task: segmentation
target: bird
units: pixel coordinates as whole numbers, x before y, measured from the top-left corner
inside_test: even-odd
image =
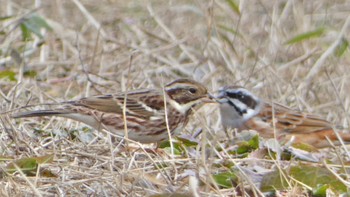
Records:
[[[330,122],[317,115],[295,110],[280,104],[273,102],[266,102],[254,94],[243,87],[239,86],[224,86],[219,89],[214,97],[216,101],[219,105],[221,120],[224,129],[237,129],[238,131],[247,130],[254,130],[258,132],[259,136],[266,138],[275,138],[280,141],[310,145],[316,148],[324,148],[332,146],[327,139],[331,140],[336,146],[341,145],[333,126]],[[350,142],[350,133],[339,132],[338,135],[342,138],[343,142]]]
[[[78,100],[62,102],[56,108],[32,111],[17,112],[11,116],[14,118],[20,118],[46,116],[55,116],[67,118],[82,122],[97,130],[105,129],[119,136],[124,137],[125,133],[125,128],[124,117],[128,134],[128,139],[145,144],[150,143],[156,143],[169,139],[168,129],[172,135],[177,135],[188,122],[194,108],[200,108],[203,104],[212,102],[206,87],[198,82],[185,78],[175,80],[165,85],[163,90],[151,89],[140,89],[112,94],[99,95],[82,98]],[[125,105],[125,111],[123,111]]]

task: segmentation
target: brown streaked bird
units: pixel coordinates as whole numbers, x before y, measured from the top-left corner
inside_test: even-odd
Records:
[[[166,85],[164,88],[165,96],[162,90],[147,89],[128,91],[127,94],[122,93],[111,94],[87,97],[79,100],[65,102],[61,103],[59,108],[47,110],[31,111],[14,114],[12,118],[19,118],[41,116],[56,116],[68,118],[82,122],[98,130],[102,129],[106,129],[111,132],[120,136],[124,136],[125,132],[124,127],[123,111],[125,95],[127,95],[126,100],[125,109],[128,133],[128,138],[141,143],[155,143],[165,140],[169,138],[165,117],[167,116],[169,129],[172,135],[178,133],[187,123],[192,112],[193,107],[198,107],[207,102],[211,102],[206,87],[195,81],[187,79],[178,79]]]
[[[220,110],[222,125],[226,128],[235,128],[239,130],[255,130],[264,138],[274,138],[276,133],[276,138],[280,140],[292,140],[293,143],[302,143],[311,145],[317,148],[329,147],[331,145],[326,138],[328,138],[336,145],[341,145],[330,122],[315,115],[306,113],[291,109],[277,103],[269,103],[265,102],[244,88],[239,86],[227,86],[219,89],[219,92],[215,99],[220,103]],[[350,143],[350,133],[338,133],[344,142]]]

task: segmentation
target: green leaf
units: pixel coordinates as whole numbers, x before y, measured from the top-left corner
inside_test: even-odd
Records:
[[[275,171],[265,174],[262,179],[260,189],[264,192],[268,192],[276,190],[282,190],[288,188],[288,184],[286,180],[287,179],[284,179],[280,171],[279,170],[275,170]]]
[[[327,184],[335,191],[347,192],[346,186],[335,177],[329,170],[324,167],[307,165],[301,165],[299,166],[295,166],[290,169],[290,174],[296,179],[314,188],[318,186],[316,185],[323,184]]]
[[[329,185],[327,184],[323,184],[325,185],[320,185],[316,188],[312,191],[314,192],[312,192],[314,197],[326,197],[327,195],[327,189],[329,189]]]
[[[33,78],[35,78],[37,76],[37,72],[34,70],[26,70],[28,71],[24,71],[23,75],[26,77]]]
[[[226,1],[232,10],[238,14],[239,16],[240,14],[240,12],[239,7],[234,0],[226,0]]]
[[[180,143],[176,142],[173,141],[173,146],[174,150],[173,151],[175,155],[180,155],[185,151],[183,147],[182,147]],[[161,143],[160,142],[159,148],[161,148],[168,152],[169,153],[173,152],[171,150],[171,148],[170,141],[165,141]]]
[[[170,141],[163,141],[159,143],[158,148],[163,148],[170,147]],[[175,143],[174,141],[173,144]]]
[[[299,143],[294,143],[291,145],[295,148],[309,152],[316,152],[319,150],[313,146],[309,144],[298,142]]]
[[[17,160],[15,160],[8,164],[5,169],[6,172],[11,174],[16,172],[19,170],[23,172],[25,174],[29,176],[36,176],[37,170],[38,165],[41,164],[47,163],[51,163],[53,160],[54,155],[53,154],[49,154],[51,155],[48,155],[37,157],[22,158]],[[47,170],[44,170],[39,173],[45,175],[43,176],[50,177],[56,176],[53,173]]]
[[[237,154],[241,154],[248,153],[259,148],[259,135],[255,135],[247,142],[248,141],[243,141],[238,143],[238,147],[236,151]]]
[[[22,171],[24,173],[28,175],[32,175],[36,173],[38,164],[36,159],[34,158],[23,158],[14,161],[8,164],[5,169],[7,173],[13,173],[17,171],[18,169]]]
[[[29,30],[25,24],[20,24],[20,26],[22,33],[22,39],[23,41],[30,40],[32,39],[30,30]]]
[[[328,185],[331,190],[338,193],[343,193],[347,192],[347,187],[332,174],[329,170],[324,167],[319,166],[315,166],[303,164],[304,165],[293,166],[287,171],[283,171],[286,176],[290,176],[302,183],[312,188],[317,188],[321,185]],[[279,190],[284,189],[288,189],[287,181],[292,182],[294,181],[291,179],[287,180],[282,176],[280,170],[275,171],[267,174],[263,176],[263,179],[261,183],[261,190],[265,192],[268,191]]]
[[[52,29],[46,22],[44,19],[39,16],[35,15],[32,15],[28,18],[23,19],[21,23],[21,27],[23,39],[24,40],[29,39],[28,34],[33,33],[39,37],[39,38],[43,38],[43,36],[41,33],[41,29],[43,28],[47,30],[51,31]]]
[[[0,21],[6,20],[14,17],[12,16],[2,16],[4,17],[0,17]]]
[[[281,160],[289,160],[293,159],[293,156],[291,152],[287,150],[285,150],[281,152],[280,157]],[[275,160],[276,158],[275,159],[276,155],[276,154],[272,155],[274,158]]]
[[[347,38],[342,38],[340,43],[339,44],[336,48],[335,53],[334,51],[335,56],[340,57],[345,53],[349,46],[349,42],[345,39]]]
[[[179,149],[179,148],[174,146],[173,151],[174,154],[177,155],[182,155],[183,151],[184,150]],[[172,153],[171,148],[172,147],[166,147],[164,148],[163,148],[166,152],[171,153]]]
[[[17,81],[15,77],[16,75],[16,73],[12,71],[8,70],[2,70],[4,71],[0,71],[0,78],[7,78],[11,81]]]
[[[252,150],[253,149],[254,150],[259,148],[259,135],[255,135],[253,138],[248,141],[248,143]]]
[[[37,26],[43,28],[47,30],[52,31],[52,29],[43,18],[37,15],[32,15],[32,18],[31,16],[30,21],[33,21],[31,22],[37,25]]]
[[[213,175],[213,177],[216,183],[220,186],[224,188],[232,188],[238,180],[238,178],[235,173],[231,172],[223,172],[225,173],[221,173]]]
[[[177,137],[176,137],[178,141],[182,143],[182,145],[184,145],[186,147],[191,147],[199,145],[197,144],[199,143],[195,141],[191,141],[191,139],[185,138],[179,136]]]
[[[324,34],[325,30],[326,29],[322,27],[320,28],[319,28],[313,31],[308,32],[301,34],[298,35],[292,38],[285,42],[285,44],[294,44],[302,41],[308,39],[319,37]]]
[[[252,149],[251,148],[248,142],[242,142],[240,143],[239,144],[239,145],[236,151],[238,155],[239,154],[243,154],[248,152]]]

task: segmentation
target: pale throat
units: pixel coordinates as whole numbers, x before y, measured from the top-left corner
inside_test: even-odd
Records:
[[[240,115],[236,109],[233,109],[233,105],[232,107],[229,103],[222,103],[220,106],[220,115],[222,124],[226,127],[237,128],[241,128],[244,123],[243,117]]]
[[[257,105],[254,109],[249,107],[244,103],[239,100],[235,99],[228,99],[228,103],[231,107],[231,108],[233,107],[237,114],[241,116],[241,118],[244,122],[247,121],[259,113],[260,109],[260,105]]]
[[[168,97],[168,103],[178,111],[182,114],[186,114],[198,101],[193,101],[182,104],[179,103],[172,99],[169,99]]]

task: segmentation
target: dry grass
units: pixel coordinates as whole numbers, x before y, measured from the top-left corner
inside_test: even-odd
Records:
[[[16,82],[4,77],[0,78],[2,111],[9,111],[22,106],[43,103],[53,103],[101,93],[110,93],[128,89],[154,87],[159,88],[165,83],[180,77],[192,78],[207,84],[209,90],[213,91],[224,85],[237,84],[245,86],[267,100],[273,100],[292,107],[319,114],[338,125],[347,128],[349,123],[350,59],[348,50],[337,56],[336,52],[344,41],[349,39],[349,17],[350,1],[287,1],[237,1],[239,12],[229,5],[231,1],[218,0],[208,1],[140,1],[106,0],[99,1],[85,0],[58,0],[54,1],[2,0],[0,8],[1,17],[12,16],[0,22],[0,70],[15,72]],[[268,169],[289,166],[291,161],[266,160],[251,156],[241,159],[235,158],[224,150],[230,143],[217,143],[216,139],[224,139],[214,106],[208,106],[197,112],[186,130],[187,134],[192,134],[202,127],[203,131],[199,145],[191,148],[182,156],[172,156],[168,153],[152,154],[141,150],[124,151],[122,147],[111,143],[110,135],[94,131],[87,135],[77,134],[78,139],[67,133],[74,131],[82,133],[90,131],[83,124],[59,118],[11,120],[7,114],[1,116],[0,150],[3,156],[9,156],[15,159],[54,154],[54,161],[41,165],[39,169],[48,169],[57,177],[48,177],[43,175],[29,176],[19,173],[2,177],[0,184],[0,196],[141,196],[172,192],[186,193],[190,196],[239,196],[243,190],[249,195],[263,195],[253,178],[258,166]],[[40,15],[51,27],[53,31],[45,31],[43,39],[35,38],[24,42],[18,24],[33,13]],[[212,178],[215,173],[229,171],[224,162],[234,163],[239,172],[239,181],[236,188],[221,188]],[[307,188],[288,178],[290,186],[289,194],[307,195]],[[317,31],[314,35],[295,43],[287,44],[289,40],[300,34]],[[224,151],[207,151],[222,145]],[[35,78],[28,76],[29,71],[36,73]],[[9,162],[3,162],[3,168]]]

